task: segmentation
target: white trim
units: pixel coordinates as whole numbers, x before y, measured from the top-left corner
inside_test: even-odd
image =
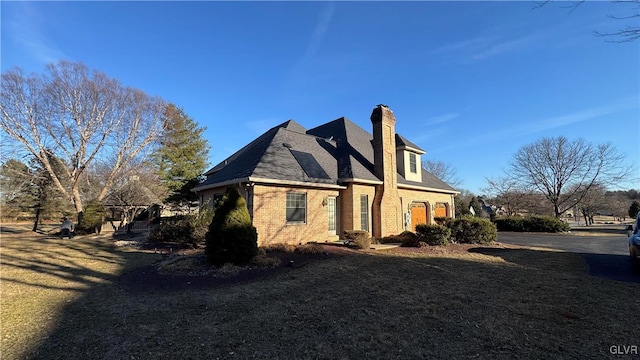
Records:
[[[264,178],[254,177],[249,177],[248,180],[250,182],[266,184],[289,185],[295,186],[306,187],[315,187],[335,189],[346,189],[346,186],[336,185],[337,184],[315,183],[298,181],[282,180]]]
[[[218,183],[205,185],[197,186],[190,190],[193,192],[197,192],[202,191],[213,188],[221,187],[234,184],[237,184],[250,181],[249,178],[245,177],[246,178],[238,178]]]
[[[190,191],[198,192],[213,188],[221,187],[235,184],[251,182],[256,183],[266,184],[285,185],[305,187],[312,188],[322,188],[337,189],[342,190],[347,188],[344,186],[334,184],[316,183],[296,181],[281,180],[264,178],[254,177],[246,177],[244,178],[238,178],[218,183],[195,187]]]
[[[416,153],[420,155],[426,154],[426,152],[422,150],[405,145],[401,145],[396,147],[396,150],[400,149],[401,150],[407,150]]]
[[[368,184],[377,185],[382,185],[384,181],[374,180],[369,180],[354,178],[340,178],[339,177],[338,182],[349,183],[349,182],[356,183]]]
[[[461,192],[453,190],[448,190],[432,188],[405,184],[397,183],[398,188],[401,188],[413,190],[419,190],[435,192],[453,194],[458,194]]]

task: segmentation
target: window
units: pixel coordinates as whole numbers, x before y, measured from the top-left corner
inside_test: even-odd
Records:
[[[333,234],[337,233],[336,232],[336,219],[337,215],[336,208],[336,198],[334,197],[328,197],[327,201],[328,217],[328,231]]]
[[[417,173],[417,158],[416,154],[412,153],[409,154],[410,166],[410,172],[413,173]]]
[[[360,212],[361,230],[368,231],[369,231],[369,227],[368,204],[368,195],[361,195],[360,198]]]
[[[286,221],[289,223],[306,223],[306,193],[286,193]]]

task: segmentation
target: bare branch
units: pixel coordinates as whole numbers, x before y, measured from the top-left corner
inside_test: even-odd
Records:
[[[581,139],[570,141],[562,136],[555,138],[544,138],[532,144],[522,147],[515,155],[511,164],[510,173],[511,178],[518,179],[519,184],[524,187],[537,189],[553,206],[555,216],[559,216],[580,202],[586,196],[590,189],[598,184],[615,184],[629,177],[630,167],[624,163],[625,157],[617,152],[611,144],[602,144],[595,146]]]
[[[113,184],[113,180],[121,169],[137,157],[160,135],[162,126],[161,117],[163,104],[160,99],[150,97],[141,91],[124,87],[116,80],[96,71],[91,72],[85,65],[79,63],[62,62],[48,66],[45,75],[25,77],[18,68],[2,74],[2,96],[0,104],[0,128],[36,158],[50,174],[54,183],[68,198],[72,199],[77,212],[81,212],[83,208],[80,187],[81,180],[86,178],[85,173],[92,164],[108,159],[116,161],[110,163],[110,170],[99,193],[99,199],[103,198]],[[60,159],[63,163],[64,180],[51,162],[51,158]]]

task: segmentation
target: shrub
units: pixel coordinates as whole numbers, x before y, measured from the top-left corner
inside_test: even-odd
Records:
[[[344,230],[343,233],[345,239],[350,241],[352,246],[358,249],[369,249],[371,245],[371,237],[367,231],[359,230]]]
[[[197,244],[205,241],[207,231],[215,213],[214,210],[206,206],[202,206],[197,215],[189,217],[189,221],[193,228],[193,237],[197,240]]]
[[[148,236],[148,241],[152,243],[168,242],[195,247],[203,238],[198,239],[195,235],[195,229],[189,219],[183,217],[183,218],[170,221],[165,221],[151,230]]]
[[[106,214],[106,210],[100,202],[96,200],[92,200],[87,203],[81,215],[79,224],[76,227],[76,233],[81,234],[101,233],[102,224]]]
[[[487,244],[496,241],[497,237],[497,230],[495,225],[490,220],[476,217],[464,217],[457,219],[453,219],[450,223],[449,227],[451,231],[451,237],[455,242],[473,244]]]
[[[409,231],[407,231],[395,236],[399,239],[401,243],[401,247],[420,247],[419,243],[421,240],[418,235],[414,233]]]
[[[306,243],[308,244],[299,245],[295,247],[295,252],[302,254],[307,254],[311,255],[322,254],[324,250],[322,246],[316,243]]]
[[[551,232],[549,233],[565,232],[571,230],[568,224],[557,218],[550,216],[530,216],[525,218],[519,217],[514,217],[496,218],[494,221],[499,232],[500,231],[529,232]]]
[[[392,235],[384,237],[380,239],[380,243],[384,244],[391,243],[401,243],[406,239],[412,239],[418,236],[414,233],[410,231],[403,231],[403,232],[397,235]]]
[[[523,218],[518,216],[511,216],[507,217],[499,218],[494,219],[494,224],[495,222],[498,231],[524,231],[523,222]]]
[[[194,248],[205,241],[207,229],[213,217],[213,210],[206,208],[201,208],[197,215],[189,215],[177,216],[163,219],[161,223],[150,231],[148,238],[148,242],[171,242],[189,246]]]
[[[357,249],[363,249],[367,250],[370,249],[372,243],[372,239],[369,237],[361,237],[354,240],[352,246]]]
[[[420,224],[416,226],[416,231],[421,242],[424,242],[429,245],[448,245],[451,234],[451,230],[445,226],[439,225],[434,225]]]
[[[274,243],[264,247],[264,249],[267,253],[272,252],[293,253],[296,249],[296,245],[291,244],[279,243]]]
[[[434,217],[434,221],[437,225],[441,225],[446,227],[449,222],[454,219],[452,219],[447,217]]]
[[[216,210],[206,235],[206,252],[209,263],[216,265],[221,265],[225,263],[241,264],[249,262],[252,258],[258,254],[257,239],[257,233],[256,228],[252,225],[248,210],[244,198],[233,188],[228,188],[222,202],[221,206]]]

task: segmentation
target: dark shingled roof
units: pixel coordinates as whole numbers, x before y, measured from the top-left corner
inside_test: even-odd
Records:
[[[427,153],[426,152],[418,146],[408,140],[402,136],[398,134],[397,133],[395,138],[396,142],[396,146],[399,147],[408,147],[417,150],[422,151],[423,153]]]
[[[207,179],[195,189],[208,187],[238,179],[244,179],[250,177],[289,181],[337,185],[341,180],[354,179],[368,181],[381,181],[374,175],[372,135],[345,117],[342,117],[320,126],[307,130],[292,119],[270,129],[262,135],[205,173]],[[408,181],[398,172],[398,183],[447,191],[456,190],[423,169],[422,182]],[[424,151],[400,135],[396,135],[396,145],[407,146],[417,150]]]

